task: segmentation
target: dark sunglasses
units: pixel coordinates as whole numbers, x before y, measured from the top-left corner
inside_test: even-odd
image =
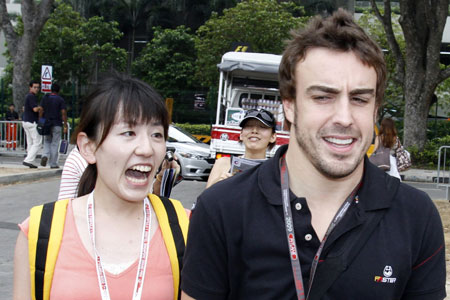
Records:
[[[272,113],[266,110],[262,109],[252,109],[248,110],[244,117],[244,118],[249,117],[254,117],[259,118],[265,121],[269,124],[274,124],[275,121]]]

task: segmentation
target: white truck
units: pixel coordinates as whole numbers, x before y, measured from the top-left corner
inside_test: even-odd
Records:
[[[212,126],[211,135],[210,150],[212,158],[219,158],[225,155],[238,155],[244,153],[244,146],[239,141],[239,137],[241,129],[238,124],[243,117],[246,110],[261,108],[265,109],[273,113],[276,119],[277,125],[276,129],[277,133],[276,147],[271,150],[268,156],[272,156],[280,145],[288,143],[289,139],[289,134],[286,130],[284,123],[284,117],[281,100],[278,88],[278,70],[281,59],[280,55],[256,53],[236,52],[228,52],[223,55],[221,63],[218,66],[220,73],[216,120]]]

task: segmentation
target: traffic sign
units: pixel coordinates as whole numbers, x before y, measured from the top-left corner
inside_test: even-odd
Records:
[[[41,91],[45,93],[49,93],[51,92],[52,78],[52,66],[46,65],[42,65],[41,70]]]

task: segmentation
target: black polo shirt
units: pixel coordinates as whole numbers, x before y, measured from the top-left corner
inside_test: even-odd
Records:
[[[426,194],[394,179],[368,162],[366,157],[363,184],[358,192],[359,200],[353,202],[345,216],[328,238],[317,269],[309,299],[384,299],[445,299],[445,259],[443,229],[437,209]],[[257,167],[214,185],[201,194],[191,219],[182,275],[182,288],[187,294],[196,299],[296,299],[294,284],[282,211],[279,163],[280,155],[286,151],[287,145],[279,149],[275,157]],[[305,286],[308,286],[311,263],[320,243],[311,225],[311,215],[305,199],[297,197],[291,193],[291,204],[298,250]]]
[[[38,106],[37,103],[37,96],[32,93],[28,93],[25,100],[24,107],[23,121],[33,123],[37,123],[39,118],[39,113],[33,111],[33,108]]]
[[[53,126],[62,126],[62,110],[66,110],[66,107],[64,99],[60,96],[52,93],[52,94],[43,97],[41,104],[42,107],[44,112],[43,116],[44,118],[49,120],[52,127]]]

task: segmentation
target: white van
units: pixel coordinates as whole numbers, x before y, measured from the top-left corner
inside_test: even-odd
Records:
[[[241,129],[238,124],[243,117],[246,110],[261,108],[265,109],[273,113],[276,119],[277,125],[277,138],[276,145],[267,156],[272,156],[280,145],[288,143],[289,139],[289,133],[285,130],[284,117],[281,100],[278,88],[278,70],[281,59],[280,55],[256,53],[236,52],[228,52],[223,55],[222,61],[218,66],[220,73],[216,120],[212,127],[210,149],[211,157],[218,158],[224,155],[239,155],[244,153],[244,147],[239,141],[239,137]]]

